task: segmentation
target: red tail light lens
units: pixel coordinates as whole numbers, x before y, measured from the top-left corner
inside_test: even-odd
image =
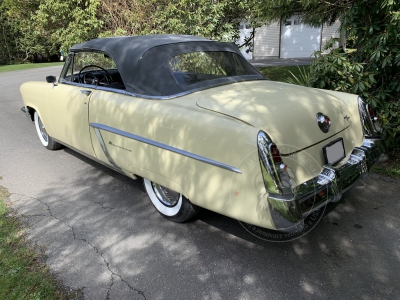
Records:
[[[368,111],[372,121],[374,121],[374,122],[378,120],[378,119],[375,114],[375,113],[371,107],[372,106],[368,105]]]
[[[278,164],[282,162],[281,156],[279,151],[276,145],[271,145],[270,150],[275,164]]]

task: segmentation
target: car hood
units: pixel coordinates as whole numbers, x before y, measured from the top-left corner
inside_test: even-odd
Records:
[[[293,146],[299,149],[305,148],[324,140],[341,131],[350,125],[350,120],[343,118],[346,114],[346,107],[338,98],[323,91],[279,82],[265,81],[254,81],[231,84],[203,91],[198,94],[197,105],[202,108],[230,116],[265,131],[277,145]],[[331,121],[331,126],[328,133],[323,133],[318,125],[316,116],[319,112],[329,117]]]

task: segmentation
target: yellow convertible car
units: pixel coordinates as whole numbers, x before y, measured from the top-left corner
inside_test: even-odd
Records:
[[[330,202],[339,201],[343,193],[365,174],[384,152],[384,144],[380,137],[376,119],[370,107],[357,95],[308,88],[284,83],[269,81],[244,59],[235,45],[192,36],[172,35],[155,35],[151,36],[102,38],[75,45],[71,48],[59,78],[48,76],[45,82],[26,82],[20,88],[24,103],[23,110],[36,127],[40,142],[49,150],[55,150],[64,145],[134,179],[141,176],[150,199],[160,214],[173,221],[182,222],[194,216],[202,207],[253,225],[285,232],[291,232],[301,229],[307,216]]]

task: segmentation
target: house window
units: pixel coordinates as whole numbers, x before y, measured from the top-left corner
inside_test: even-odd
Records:
[[[300,25],[301,24],[301,20],[298,18],[294,20],[294,25]]]
[[[285,21],[285,26],[290,26],[292,22],[291,20],[287,19]]]

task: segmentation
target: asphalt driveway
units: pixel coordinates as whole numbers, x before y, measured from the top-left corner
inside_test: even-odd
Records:
[[[279,243],[266,242],[251,235],[235,220],[204,210],[194,221],[183,224],[176,224],[163,219],[155,210],[148,199],[140,180],[133,181],[66,148],[56,151],[48,151],[40,143],[32,123],[28,122],[20,109],[23,105],[19,90],[20,83],[32,80],[44,80],[46,75],[59,75],[60,67],[0,73],[0,168],[1,184],[11,192],[11,205],[28,226],[29,239],[43,249],[52,272],[68,286],[81,291],[86,299],[358,299],[400,299],[400,182],[374,175],[367,177],[345,195],[341,202],[320,221],[316,228],[306,235],[291,242]]]

